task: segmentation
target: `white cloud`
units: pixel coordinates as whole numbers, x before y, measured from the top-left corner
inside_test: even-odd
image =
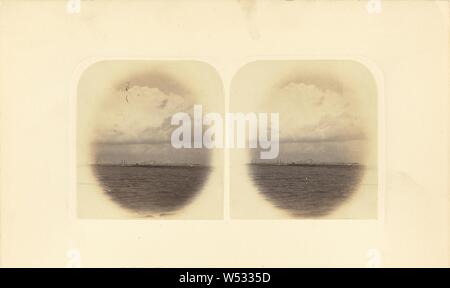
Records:
[[[362,118],[355,99],[332,90],[322,89],[314,85],[310,85],[301,83],[290,83],[278,91],[271,105],[271,111],[280,112],[280,139],[284,142],[314,142],[355,140],[364,138],[364,128]]]
[[[124,89],[113,91],[97,114],[95,134],[97,142],[114,144],[147,143],[167,143],[170,139],[170,117],[177,112],[189,110],[192,105],[185,97],[171,93],[165,93],[157,88],[152,88],[140,86],[132,86],[127,91]]]

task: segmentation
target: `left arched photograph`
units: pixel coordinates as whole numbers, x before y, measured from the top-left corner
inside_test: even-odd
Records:
[[[223,219],[223,156],[220,150],[206,148],[200,143],[195,143],[195,125],[204,125],[195,121],[194,107],[202,107],[202,114],[211,111],[223,113],[224,101],[223,86],[217,71],[211,66],[203,62],[170,60],[164,61],[136,60],[106,60],[93,63],[81,73],[77,89],[77,111],[76,115],[77,135],[77,178],[77,214],[79,218],[146,219]],[[181,129],[179,115],[184,115],[188,124],[192,124],[181,140],[193,143],[183,148],[173,144],[174,132]]]

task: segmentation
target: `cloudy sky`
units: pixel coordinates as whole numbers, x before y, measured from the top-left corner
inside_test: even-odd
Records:
[[[284,161],[341,162],[362,162],[365,143],[364,123],[357,106],[350,98],[336,91],[309,84],[291,82],[277,90],[275,97],[276,101],[271,101],[271,109],[280,113],[280,151],[279,160]]]
[[[257,106],[259,111],[278,112],[280,121],[280,150],[278,160],[285,162],[299,161],[328,162],[354,162],[372,165],[376,162],[376,150],[372,147],[376,144],[377,102],[375,85],[371,76],[361,64],[350,61],[260,61],[249,64],[240,70],[233,82],[233,91],[232,100],[235,104],[233,109],[239,109],[238,102],[233,99],[241,99],[246,95],[250,95],[246,109]],[[259,151],[252,151],[252,159],[258,159]],[[246,83],[259,83],[257,88]]]
[[[136,86],[130,81],[129,89],[118,89],[112,92],[110,96],[105,102],[104,108],[98,114],[95,131],[96,160],[103,162],[119,162],[123,160],[130,162],[142,162],[187,163],[205,164],[206,158],[205,152],[197,149],[174,149],[170,143],[170,136],[175,127],[170,124],[172,115],[181,111],[191,112],[194,103],[188,98],[171,92],[163,92],[158,87]]]
[[[364,140],[364,127],[361,116],[354,102],[338,92],[315,86],[302,83],[295,83],[291,82],[279,90],[277,97],[280,101],[273,101],[273,109],[280,113],[280,121],[281,133],[280,137],[282,142],[311,142],[360,140]]]
[[[123,161],[130,163],[148,162],[173,163],[207,164],[209,160],[209,151],[205,149],[174,149],[170,143],[171,132],[176,128],[170,124],[171,116],[178,112],[185,112],[192,113],[193,105],[199,101],[198,96],[206,93],[200,89],[195,89],[199,81],[195,81],[196,76],[200,78],[206,73],[210,74],[204,64],[196,62],[188,63],[184,62],[118,61],[106,61],[95,64],[83,74],[79,87],[78,129],[81,136],[79,142],[79,149],[83,150],[83,144],[88,142],[91,158],[80,162],[99,163],[119,163]]]
[[[112,91],[109,99],[106,100],[103,109],[99,112],[96,125],[96,129],[97,143],[110,144],[156,144],[169,143],[171,130],[170,119],[175,112],[190,110],[192,104],[183,97],[174,93],[166,93],[155,87],[137,86],[130,85],[128,90],[123,89]]]
[[[375,165],[377,157],[377,104],[376,85],[370,73],[363,65],[355,61],[257,61],[243,66],[234,77],[230,89],[230,112],[278,112],[280,117],[280,151],[278,161],[345,162],[355,162]],[[82,142],[91,144],[91,152],[78,155],[93,155],[86,162],[119,162],[123,160],[129,162],[208,163],[209,149],[174,149],[170,144],[170,136],[174,128],[170,123],[171,116],[177,112],[184,111],[191,112],[194,104],[204,104],[214,98],[223,99],[221,81],[208,65],[196,63],[164,62],[159,64],[149,61],[105,61],[94,65],[83,74],[79,87],[78,129],[79,147],[83,151]],[[214,101],[218,105],[208,111],[221,112],[224,106],[222,101]],[[259,155],[259,151],[252,151],[255,155]]]

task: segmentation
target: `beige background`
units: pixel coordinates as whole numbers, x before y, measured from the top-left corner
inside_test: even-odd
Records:
[[[0,1],[0,18],[1,216],[1,260],[3,266],[66,266],[74,259],[66,252],[75,248],[79,253],[81,266],[179,266],[248,266],[267,267],[290,266],[448,266],[449,253],[448,146],[448,67],[448,2],[383,1],[381,14],[368,13],[365,2],[266,1],[247,6],[234,1],[184,1],[175,3],[135,1],[83,1],[80,14],[66,14],[66,1]],[[383,106],[386,122],[380,133],[384,135],[385,185],[383,201],[384,213],[378,220],[244,220],[231,220],[229,210],[229,151],[224,151],[225,220],[156,221],[138,220],[77,220],[75,212],[75,90],[78,74],[84,63],[100,58],[193,59],[209,63],[215,67],[223,80],[225,96],[234,73],[248,61],[265,58],[324,58],[343,57],[367,59],[378,67],[383,77],[385,101]]]

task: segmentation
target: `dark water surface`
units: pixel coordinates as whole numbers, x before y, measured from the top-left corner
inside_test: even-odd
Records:
[[[284,210],[297,217],[317,217],[324,216],[330,213],[347,200],[356,189],[360,182],[364,173],[364,166],[355,165],[351,166],[341,165],[313,165],[309,166],[269,165],[249,165],[250,174],[254,182],[265,199],[269,201],[275,206]]]
[[[205,182],[210,172],[210,168],[198,166],[112,166],[93,165],[94,172],[105,191],[110,198],[122,206],[137,212],[146,213],[171,213],[183,207],[192,201]]]

